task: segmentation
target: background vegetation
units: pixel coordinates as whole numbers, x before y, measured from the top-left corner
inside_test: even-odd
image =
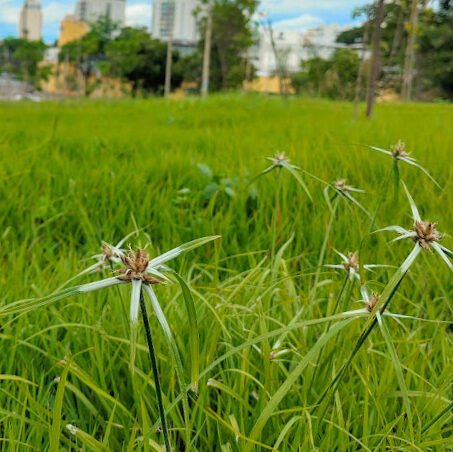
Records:
[[[319,182],[303,174],[314,199],[310,201],[295,179],[283,173],[281,207],[277,225],[278,249],[293,236],[271,273],[269,257],[277,175],[273,172],[248,186],[249,180],[267,166],[264,158],[285,150],[293,163],[329,182],[346,177],[349,183],[367,191],[357,197],[371,213],[384,198],[376,220],[379,226],[394,224],[411,227],[410,206],[404,197],[394,207],[392,190],[384,191],[392,160],[361,145],[369,144],[385,148],[401,139],[407,142],[407,148],[445,187],[441,193],[418,169],[401,164],[401,173],[425,218],[438,222],[440,231],[453,232],[451,148],[453,111],[450,105],[378,105],[374,120],[353,119],[350,104],[295,99],[225,96],[202,101],[191,99],[176,103],[161,100],[110,102],[21,103],[0,105],[0,306],[15,300],[46,295],[93,262],[88,258],[99,251],[101,239],[113,244],[132,230],[141,230],[130,242],[147,247],[152,255],[202,235],[221,234],[223,239],[176,260],[175,268],[187,278],[195,298],[199,326],[202,374],[198,395],[191,394],[191,425],[193,445],[200,450],[241,451],[253,445],[248,438],[258,418],[298,364],[314,349],[327,324],[286,328],[299,312],[301,322],[321,319],[329,313],[344,281],[344,273],[323,267],[316,282],[317,263],[330,215]],[[78,296],[29,313],[0,319],[0,450],[77,450],[84,445],[63,427],[70,422],[101,444],[85,450],[159,450],[162,439],[152,426],[159,419],[142,330],[135,377],[129,373],[128,321],[124,317],[119,292],[113,290]],[[348,370],[323,416],[311,409],[347,357],[366,320],[356,319],[325,345],[318,367],[314,356],[292,385],[256,438],[256,450],[395,450],[444,451],[453,448],[451,414],[453,363],[453,329],[445,323],[387,319],[408,391],[413,420],[409,423],[392,359],[380,330],[374,330]],[[416,262],[389,307],[390,311],[437,321],[452,320],[451,273],[438,256],[425,253]],[[339,263],[334,247],[342,252],[360,250],[360,262],[399,265],[412,247],[405,241],[387,245],[388,235],[370,235],[370,220],[352,204],[341,202],[329,236],[326,263]],[[176,401],[179,392],[165,340],[160,336],[156,319],[151,318],[173,443],[184,450],[182,409]],[[188,371],[188,328],[183,299],[176,286],[158,287],[157,291]],[[378,293],[395,269],[380,269],[361,276]],[[358,283],[345,300],[344,310],[361,307]],[[282,327],[286,332],[280,350],[288,350],[277,357],[270,353]],[[83,278],[87,282],[110,274],[106,271]],[[254,344],[250,341],[268,332],[271,338]],[[450,235],[442,242],[451,249]]]

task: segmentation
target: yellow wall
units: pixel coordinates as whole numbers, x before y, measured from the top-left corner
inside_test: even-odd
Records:
[[[244,81],[243,88],[247,91],[259,92],[275,94],[280,94],[280,78],[276,76],[270,77],[261,76],[257,77],[251,81]],[[284,93],[294,93],[294,89],[292,88],[290,79],[282,80],[283,87]]]
[[[60,24],[60,32],[58,44],[60,48],[69,42],[76,40],[84,36],[88,32],[89,28],[88,24],[85,22],[73,20],[69,20],[65,19]]]

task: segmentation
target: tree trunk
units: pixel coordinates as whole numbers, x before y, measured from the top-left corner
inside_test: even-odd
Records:
[[[416,100],[420,101],[422,96],[423,86],[423,64],[422,55],[420,51],[418,51],[417,50],[415,60],[416,58],[415,66],[416,64],[416,72],[415,77],[416,75],[415,88],[415,96]]]
[[[417,0],[413,0],[410,19],[410,25],[408,38],[405,55],[403,78],[402,91],[402,96],[405,101],[410,101],[412,93],[413,70],[415,57],[415,45],[418,16],[419,9]]]
[[[367,102],[367,117],[371,117],[373,110],[375,100],[377,79],[378,79],[380,68],[380,50],[382,31],[381,27],[384,17],[384,0],[378,0],[376,17],[374,26],[373,45],[372,54],[371,69],[368,83]]]
[[[167,48],[166,68],[165,77],[165,84],[164,93],[165,97],[169,97],[171,90],[171,83],[172,61],[172,56],[173,52],[172,47],[172,38],[170,37],[168,41]]]
[[[400,14],[399,12],[397,24],[394,35],[392,43],[391,53],[390,54],[389,59],[390,63],[395,57],[400,47],[401,41],[403,36],[404,24],[404,13],[405,9],[401,4]]]
[[[362,82],[363,74],[365,66],[366,53],[369,41],[370,20],[369,11],[367,15],[367,20],[364,27],[363,48],[362,55],[358,72],[356,82],[354,102],[353,113],[354,118],[358,117],[357,116],[358,105],[360,100],[361,94]]]
[[[268,19],[268,26],[271,44],[275,59],[277,72],[279,79],[279,90],[281,96],[285,94],[283,79],[285,76],[285,72],[275,41],[273,31],[272,23],[271,19]]]
[[[213,1],[211,0],[208,6],[208,11],[205,36],[205,41],[203,59],[203,64],[202,81],[201,92],[203,98],[207,97],[209,89],[210,63],[211,46],[212,38],[212,22],[213,6]]]

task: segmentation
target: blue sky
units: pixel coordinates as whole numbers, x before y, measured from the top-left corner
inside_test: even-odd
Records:
[[[352,24],[351,15],[353,8],[369,2],[369,0],[261,0],[260,11],[272,18],[275,28],[289,30],[297,30],[302,31],[323,24],[337,23],[341,25]],[[44,40],[50,43],[58,37],[59,23],[65,14],[73,11],[76,0],[42,0],[44,24],[43,29]],[[10,35],[16,36],[18,17],[23,0],[0,0],[0,38]],[[152,0],[127,0],[126,15],[128,24],[133,25],[149,26],[151,19],[151,6]]]

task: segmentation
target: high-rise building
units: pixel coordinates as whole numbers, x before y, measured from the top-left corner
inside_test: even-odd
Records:
[[[174,41],[176,45],[188,46],[195,45],[198,39],[198,33],[196,19],[194,12],[200,5],[200,0],[153,0],[152,37],[165,41],[170,38]]]
[[[41,3],[35,0],[26,0],[24,3],[20,13],[19,22],[19,37],[32,41],[41,40],[42,36],[42,18]]]
[[[108,17],[112,22],[120,25],[121,27],[125,22],[125,8],[126,0],[77,0],[75,11],[75,17],[77,21],[84,21],[90,23],[95,22],[100,18],[104,16]]]

